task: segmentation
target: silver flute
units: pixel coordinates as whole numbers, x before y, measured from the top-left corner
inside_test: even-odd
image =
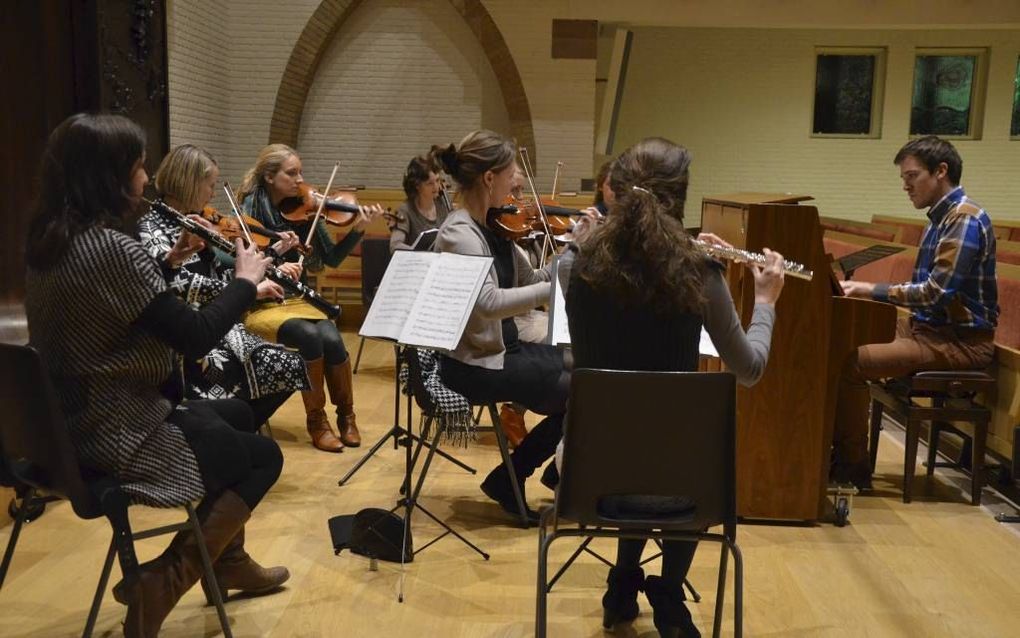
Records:
[[[757,253],[735,248],[728,248],[695,239],[694,243],[710,255],[726,259],[765,266],[767,257],[761,253]],[[800,263],[783,259],[783,268],[786,275],[810,281],[813,276],[813,272]]]

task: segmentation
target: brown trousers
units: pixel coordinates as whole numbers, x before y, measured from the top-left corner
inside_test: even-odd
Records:
[[[896,337],[891,343],[862,345],[845,363],[839,383],[833,438],[837,461],[844,464],[855,464],[868,460],[868,445],[870,402],[867,381],[900,376],[927,370],[948,370],[981,369],[990,364],[994,353],[994,332],[951,327],[934,327],[902,317],[898,320]]]

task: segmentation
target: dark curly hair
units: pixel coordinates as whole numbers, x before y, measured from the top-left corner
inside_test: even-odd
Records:
[[[434,160],[430,157],[416,156],[410,160],[404,174],[402,184],[404,192],[408,199],[414,199],[417,195],[417,190],[420,185],[428,181],[430,173],[439,173],[439,168]]]
[[[613,164],[608,180],[616,198],[603,224],[595,230],[580,252],[577,264],[578,275],[596,290],[601,290],[629,305],[648,305],[661,312],[698,312],[704,300],[704,279],[709,262],[705,254],[696,247],[683,225],[683,214],[689,178],[690,155],[687,149],[662,138],[649,138],[626,150]]]
[[[64,120],[50,135],[42,157],[39,182],[45,185],[36,204],[29,230],[26,248],[26,261],[35,270],[45,270],[59,263],[75,236],[93,226],[102,225],[124,231],[139,204],[128,191],[134,167],[143,158],[146,141],[144,131],[134,122],[120,115],[79,113]]]

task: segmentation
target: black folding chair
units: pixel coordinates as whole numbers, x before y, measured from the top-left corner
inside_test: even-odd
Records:
[[[564,455],[555,505],[544,510],[540,521],[536,616],[536,637],[546,637],[549,547],[554,540],[566,536],[719,542],[722,546],[713,632],[718,637],[721,627],[728,555],[733,554],[735,575],[735,636],[742,635],[742,557],[736,544],[735,469],[735,379],[730,373],[641,372],[576,369],[572,375],[569,408],[565,422]],[[707,533],[708,528],[722,524],[722,533]]]
[[[92,634],[116,553],[127,587],[131,587],[140,575],[133,541],[190,528],[197,538],[204,569],[204,578],[209,582],[223,634],[230,638],[232,634],[194,508],[189,503],[185,507],[189,519],[185,522],[132,533],[127,510],[131,501],[114,478],[79,465],[48,376],[43,369],[38,353],[29,346],[0,345],[0,412],[5,416],[0,422],[0,444],[10,476],[25,488],[24,503],[39,498],[68,500],[76,514],[83,519],[93,519],[105,516],[112,525],[113,534],[83,634],[86,638]],[[0,571],[0,584],[5,577],[24,519],[23,506],[15,522]]]
[[[366,312],[371,305],[391,258],[389,247],[389,239],[375,238],[362,239],[361,245],[361,287],[362,303]],[[366,337],[361,337],[352,373],[357,374]]]

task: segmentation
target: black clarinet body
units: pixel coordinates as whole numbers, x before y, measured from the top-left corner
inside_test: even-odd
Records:
[[[288,293],[299,296],[332,320],[336,320],[341,315],[341,308],[329,302],[323,298],[312,288],[287,276],[275,266],[270,266],[266,272],[266,277],[279,285]],[[235,245],[217,233],[213,232],[161,201],[150,202],[155,207],[167,213],[177,221],[183,229],[198,236],[212,246],[231,256],[236,255]]]

